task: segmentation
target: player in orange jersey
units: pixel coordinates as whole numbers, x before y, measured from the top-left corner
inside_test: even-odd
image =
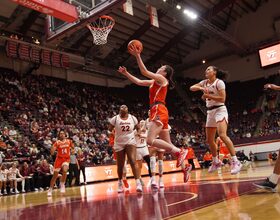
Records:
[[[50,183],[50,187],[48,191],[48,196],[51,196],[54,185],[59,174],[60,170],[62,170],[62,176],[60,184],[60,191],[61,193],[65,193],[65,183],[67,176],[67,172],[69,167],[70,157],[71,148],[74,148],[73,142],[69,139],[66,138],[65,133],[62,129],[58,134],[58,139],[53,145],[51,149],[51,154],[53,155],[56,150],[57,152],[56,159],[54,165],[54,173]]]
[[[228,162],[230,158],[230,153],[225,144],[221,139],[222,138],[218,137],[217,136],[216,143],[218,147],[218,152],[219,158],[224,164],[228,163]]]
[[[140,86],[145,86],[149,87],[150,111],[150,116],[149,118],[150,124],[148,129],[147,144],[173,153],[177,156],[177,167],[181,166],[187,154],[186,150],[178,148],[171,143],[169,130],[168,129],[168,121],[169,119],[168,110],[165,102],[168,89],[174,88],[173,74],[174,72],[173,68],[168,65],[164,65],[158,69],[156,73],[149,71],[144,64],[140,54],[141,52],[136,46],[130,47],[130,52],[136,59],[142,75],[150,79],[148,80],[142,80],[132,75],[127,71],[125,67],[119,67],[118,71],[134,83]],[[156,138],[159,136],[159,139]]]

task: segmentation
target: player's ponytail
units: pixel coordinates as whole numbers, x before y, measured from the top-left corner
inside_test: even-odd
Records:
[[[213,69],[216,73],[216,77],[221,80],[225,81],[226,80],[228,76],[228,72],[220,69],[215,66],[212,66]]]
[[[173,79],[174,71],[174,70],[171,66],[167,65],[165,65],[166,77],[169,83],[169,89],[171,90],[175,88],[175,83]]]

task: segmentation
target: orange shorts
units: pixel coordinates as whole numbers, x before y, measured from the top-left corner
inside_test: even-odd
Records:
[[[150,121],[154,121],[159,122],[163,127],[161,128],[165,129],[168,129],[168,122],[169,120],[168,111],[165,105],[159,104],[155,105],[150,109]]]
[[[54,164],[54,170],[59,171],[62,167],[62,166],[66,165],[69,166],[70,160],[70,158],[57,157]]]

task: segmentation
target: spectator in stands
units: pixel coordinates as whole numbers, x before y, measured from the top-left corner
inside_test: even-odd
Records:
[[[34,185],[34,190],[37,191],[38,191],[39,187],[40,189],[41,187],[40,183],[38,179],[39,173],[39,167],[38,160],[33,160],[30,167],[30,174],[28,175],[32,176],[33,181]]]
[[[212,159],[212,153],[211,155],[209,151],[207,151],[204,156],[203,158],[204,164],[203,164],[205,168],[207,168],[211,165]]]
[[[46,159],[43,159],[41,162],[41,163],[38,170],[39,174],[38,179],[40,186],[40,188],[38,189],[43,190],[43,189],[45,190],[47,189],[50,183],[51,177],[52,177],[50,169],[50,165],[48,163]]]
[[[24,162],[20,170],[20,174],[22,175],[25,180],[25,188],[23,188],[21,189],[27,191],[25,192],[34,191],[34,181],[31,174],[29,166],[27,162]]]
[[[186,144],[186,148],[184,149],[188,150],[188,153],[186,157],[188,161],[189,164],[192,165],[192,169],[195,169],[194,159],[196,158],[195,153],[192,147],[191,147],[187,145]]]
[[[86,158],[82,150],[79,147],[78,151],[77,158],[80,169],[79,171],[81,171],[83,176],[83,180],[84,180],[83,184],[87,184],[86,180],[85,169],[86,162]],[[80,175],[79,176],[79,181],[80,179]],[[80,172],[78,173],[80,174]]]
[[[0,167],[0,180],[1,178],[0,182],[1,180],[0,195],[2,191],[2,186],[3,188],[3,194],[6,195],[7,193],[7,189],[6,184],[8,176],[8,172],[9,172],[7,168],[6,170],[6,166],[5,164],[1,164]]]
[[[25,182],[24,178],[20,173],[17,167],[17,163],[13,161],[12,166],[9,170],[8,178],[10,182],[11,189],[10,191],[11,193],[15,193],[18,194],[19,192],[17,188],[17,181],[20,180],[22,183],[22,192],[25,192],[24,187],[25,189]],[[20,179],[17,178],[17,176],[20,178]],[[13,187],[13,191],[12,189]]]
[[[70,160],[69,169],[69,186],[71,186],[76,185],[76,186],[80,185],[80,174],[79,169],[80,171],[79,163],[77,159],[77,155],[74,148],[72,149],[71,150]],[[74,184],[72,183],[73,179],[74,178],[75,178],[75,182]]]

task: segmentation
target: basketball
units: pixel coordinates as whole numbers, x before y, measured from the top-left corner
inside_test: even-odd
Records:
[[[137,40],[131,40],[128,44],[127,49],[128,47],[128,52],[130,52],[130,48],[132,47],[133,44],[138,50],[139,48],[140,52],[141,53],[143,49],[143,45],[142,45],[141,41]]]

